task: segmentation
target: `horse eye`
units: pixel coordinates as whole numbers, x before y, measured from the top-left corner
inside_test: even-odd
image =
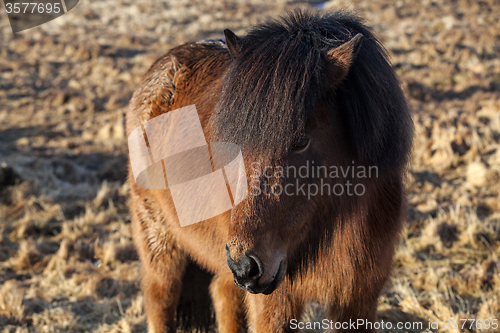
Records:
[[[300,151],[305,149],[308,145],[310,140],[306,137],[303,137],[293,143],[291,149],[293,151]]]

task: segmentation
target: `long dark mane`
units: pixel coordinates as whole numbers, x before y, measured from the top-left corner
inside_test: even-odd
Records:
[[[256,26],[240,39],[241,54],[230,63],[224,78],[221,97],[211,118],[211,125],[219,140],[237,143],[244,149],[248,149],[260,154],[278,158],[286,153],[294,139],[302,133],[306,121],[316,106],[320,98],[334,99],[348,130],[351,142],[360,162],[392,170],[406,164],[411,146],[412,121],[399,82],[388,61],[387,53],[373,34],[358,17],[339,11],[321,14],[317,12],[299,10],[291,12],[277,20],[273,20]],[[325,94],[325,52],[351,39],[358,33],[362,33],[364,38],[361,48],[347,76],[333,94]]]

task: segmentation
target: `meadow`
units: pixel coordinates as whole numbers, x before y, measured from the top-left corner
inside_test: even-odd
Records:
[[[374,30],[388,50],[411,107],[416,128],[413,153],[406,181],[409,204],[408,215],[395,256],[393,275],[379,301],[379,319],[392,322],[422,322],[424,329],[381,330],[385,332],[495,332],[484,324],[486,319],[500,319],[500,55],[500,5],[497,0],[372,0],[343,0],[322,2],[245,0],[232,2],[219,0],[138,1],[127,0],[83,0],[65,16],[35,28],[13,35],[5,12],[0,5],[0,332],[146,332],[146,323],[139,277],[140,265],[132,240],[127,183],[127,140],[124,130],[124,115],[133,92],[150,65],[170,48],[188,41],[222,37],[223,29],[228,28],[241,35],[252,25],[296,7],[344,8],[357,11]],[[458,319],[458,328],[445,328],[445,319]],[[463,326],[459,319],[475,319],[477,324]],[[440,323],[440,329],[427,329],[429,321]]]

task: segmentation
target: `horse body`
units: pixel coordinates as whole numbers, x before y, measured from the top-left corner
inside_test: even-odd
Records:
[[[291,332],[290,319],[300,319],[306,302],[314,301],[324,305],[326,318],[338,322],[361,319],[375,322],[378,296],[390,273],[394,248],[405,212],[405,199],[402,178],[411,145],[412,123],[401,89],[381,47],[368,29],[355,18],[344,13],[332,13],[321,16],[305,12],[294,12],[283,19],[258,26],[242,39],[225,30],[227,47],[221,42],[190,43],[174,48],[152,66],[132,98],[127,116],[127,134],[143,122],[169,111],[195,104],[207,141],[226,141],[240,145],[247,171],[255,169],[254,181],[267,180],[284,188],[296,180],[286,177],[268,177],[266,170],[302,166],[305,161],[314,161],[318,165],[377,165],[381,173],[375,179],[346,177],[365,188],[363,195],[325,195],[312,198],[301,195],[251,195],[232,210],[203,222],[180,228],[169,190],[149,190],[138,187],[130,173],[129,178],[135,241],[142,264],[142,286],[150,332],[175,332],[174,316],[182,288],[182,277],[189,257],[214,274],[210,287],[219,332]],[[306,177],[296,183],[321,185],[318,178]],[[342,331],[375,331],[369,327],[347,328]],[[333,185],[339,183],[340,179],[327,179]]]

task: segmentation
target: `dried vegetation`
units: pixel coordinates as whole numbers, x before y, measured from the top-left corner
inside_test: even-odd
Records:
[[[2,332],[144,332],[146,327],[139,284],[139,263],[133,246],[125,180],[127,155],[123,117],[133,90],[154,60],[171,47],[190,40],[219,37],[225,27],[242,34],[248,26],[295,6],[312,6],[297,2],[248,0],[239,2],[207,1],[88,1],[83,1],[67,15],[39,27],[13,35],[3,10],[0,15],[0,326]],[[393,278],[380,300],[380,317],[386,321],[442,321],[448,318],[500,319],[500,283],[498,266],[500,253],[500,68],[500,6],[496,0],[475,1],[341,0],[326,2],[325,8],[341,6],[358,11],[373,27],[389,50],[412,107],[416,129],[414,152],[407,183],[410,207],[406,226],[396,253]],[[494,330],[445,330],[441,332],[474,332]]]

